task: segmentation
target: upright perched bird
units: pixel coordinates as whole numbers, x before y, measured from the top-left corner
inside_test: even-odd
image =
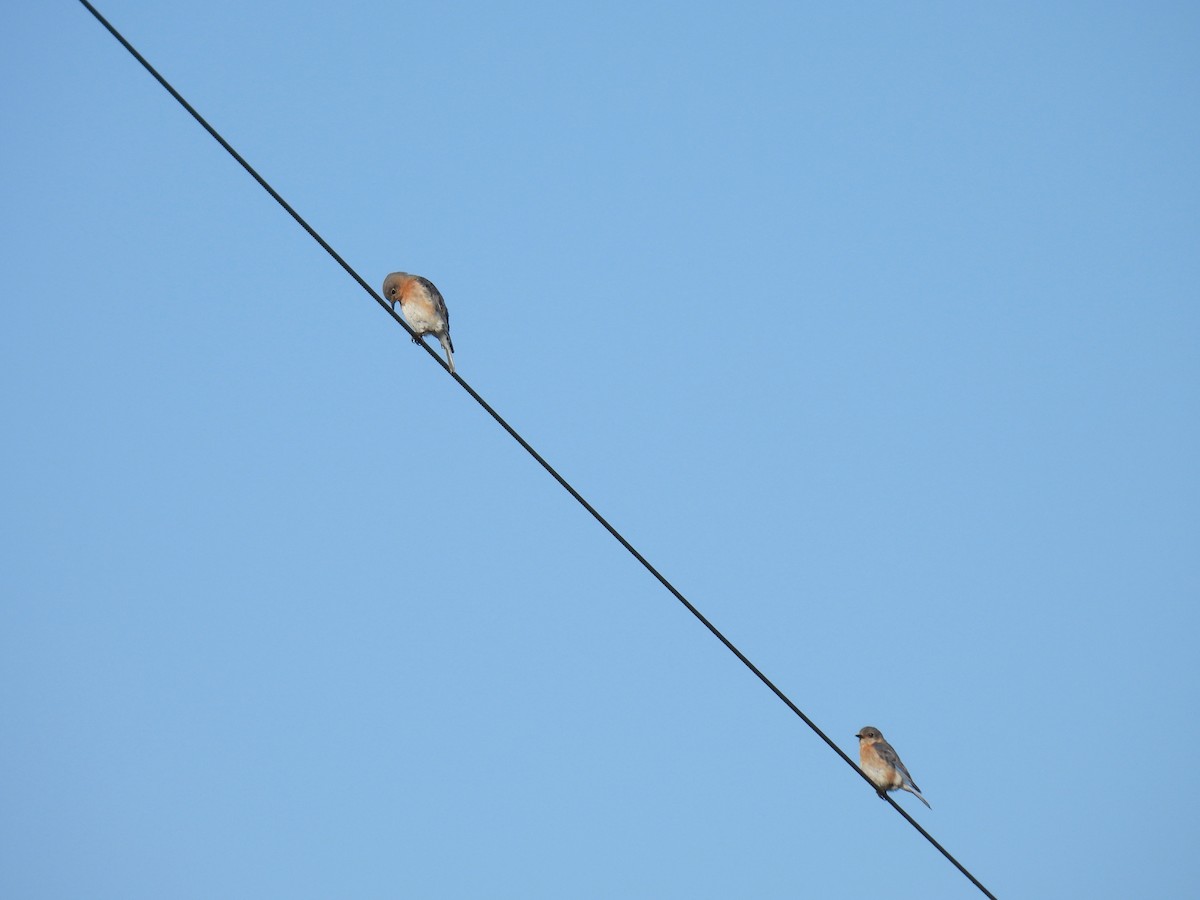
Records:
[[[927,807],[931,808],[892,746],[883,737],[881,732],[876,728],[868,726],[862,728],[856,736],[859,740],[861,768],[878,788],[882,797],[884,791],[905,790],[917,796]]]
[[[449,371],[454,373],[453,346],[449,332],[449,315],[444,299],[434,284],[426,278],[402,272],[395,272],[388,275],[383,286],[383,294],[394,310],[396,302],[400,303],[404,317],[415,333],[414,344],[427,333],[437,337],[446,354]]]

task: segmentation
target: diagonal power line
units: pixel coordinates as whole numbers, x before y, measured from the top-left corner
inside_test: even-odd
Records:
[[[417,342],[513,439],[673,596],[797,716],[848,765],[874,789],[874,785],[857,764],[662,574],[560,474],[485,400],[460,375],[451,372],[438,354],[421,340]],[[411,328],[321,236],[200,114],[107,20],[88,0],[79,1],[96,19],[321,247],[412,337],[417,337]],[[993,894],[892,798],[880,791],[880,796],[987,897],[996,900]]]

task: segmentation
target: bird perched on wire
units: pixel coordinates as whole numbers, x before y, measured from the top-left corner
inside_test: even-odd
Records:
[[[879,790],[881,798],[884,791],[904,790],[913,794],[930,809],[930,804],[925,799],[893,747],[884,739],[882,733],[876,728],[868,726],[862,728],[856,736],[859,740],[861,768]]]
[[[414,343],[420,342],[420,338],[429,333],[437,337],[446,354],[449,371],[454,374],[453,345],[450,337],[448,311],[443,297],[434,284],[426,278],[403,272],[393,272],[386,277],[383,287],[383,294],[394,310],[398,301],[404,316],[415,335],[413,339]]]

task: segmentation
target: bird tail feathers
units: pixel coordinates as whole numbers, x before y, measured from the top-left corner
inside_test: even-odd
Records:
[[[913,794],[927,807],[931,809],[931,806],[919,791],[913,786],[903,785],[904,789]]]

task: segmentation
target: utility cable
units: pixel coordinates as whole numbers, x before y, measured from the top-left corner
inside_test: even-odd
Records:
[[[664,576],[457,373],[451,372],[440,356],[423,341],[417,340],[418,344],[539,464],[671,594],[827,745],[987,897],[996,900],[993,894],[890,796],[878,790],[861,768]],[[322,248],[416,341],[417,335],[395,311],[200,114],[107,20],[88,0],[79,1],[97,20]]]

